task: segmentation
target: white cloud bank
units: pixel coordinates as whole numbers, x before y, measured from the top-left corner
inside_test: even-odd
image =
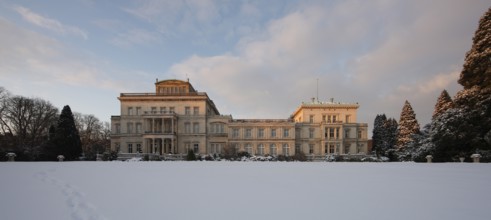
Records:
[[[180,78],[189,77],[198,89],[208,92],[224,114],[231,114],[238,118],[286,118],[301,102],[308,100],[316,95],[316,79],[319,79],[320,98],[326,100],[331,97],[340,101],[361,103],[359,121],[372,124],[376,114],[386,113],[390,117],[394,117],[398,120],[401,109],[405,100],[410,100],[421,124],[428,123],[439,93],[444,89],[454,94],[460,87],[457,82],[465,54],[471,45],[471,40],[479,19],[489,5],[484,0],[470,4],[461,1],[413,2],[371,1],[343,1],[333,5],[323,4],[298,5],[296,9],[282,17],[268,22],[259,33],[242,37],[234,51],[214,56],[192,56],[172,66],[168,72]]]

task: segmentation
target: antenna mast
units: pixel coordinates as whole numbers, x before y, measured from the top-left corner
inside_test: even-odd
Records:
[[[318,103],[319,101],[319,96],[318,98],[319,93],[318,84],[319,80],[317,77],[317,82],[316,93],[316,97]]]

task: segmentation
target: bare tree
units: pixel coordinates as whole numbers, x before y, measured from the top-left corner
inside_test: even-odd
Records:
[[[78,113],[74,113],[75,123],[78,129],[81,138],[82,146],[83,151],[87,159],[91,160],[94,159],[96,154],[105,152],[110,146],[110,142],[109,138],[110,132],[110,124],[107,122],[102,122],[95,116],[91,114],[89,115],[85,115]]]
[[[47,140],[49,126],[53,124],[56,120],[58,110],[49,102],[41,99],[34,99],[21,96],[3,96],[0,110],[2,114],[0,118],[1,130],[4,136],[10,144],[11,149],[22,153],[29,157],[25,159],[33,160],[36,159],[40,152],[42,144]]]

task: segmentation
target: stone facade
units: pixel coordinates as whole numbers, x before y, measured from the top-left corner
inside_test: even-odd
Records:
[[[319,159],[324,158],[328,155],[363,155],[367,153],[367,123],[356,123],[358,104],[336,103],[332,100],[328,102],[321,102],[314,100],[308,103],[302,103],[289,119],[249,119],[245,120],[233,119],[231,115],[221,115],[213,102],[205,93],[196,91],[188,81],[174,80],[164,80],[155,82],[155,93],[121,93],[118,98],[121,104],[120,115],[111,117],[112,134],[111,139],[111,149],[123,155],[149,154],[158,156],[171,155],[185,155],[189,149],[200,155],[211,154],[222,154],[226,148],[233,148],[236,152],[245,151],[252,155],[294,155],[296,151],[303,151],[310,159]]]

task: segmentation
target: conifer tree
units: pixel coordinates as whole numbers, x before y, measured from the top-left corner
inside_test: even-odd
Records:
[[[193,161],[197,160],[196,156],[193,150],[188,150],[188,153],[186,159],[188,161]]]
[[[70,108],[67,104],[63,109],[60,115],[55,132],[55,138],[54,142],[58,153],[63,154],[66,160],[77,160],[81,156],[82,150],[80,138],[77,128],[76,129],[74,118]]]
[[[453,102],[451,98],[446,90],[443,90],[439,97],[435,106],[434,113],[433,111],[432,119],[440,115],[444,112],[453,107]]]
[[[398,148],[402,148],[412,141],[412,136],[415,134],[419,133],[420,129],[420,127],[415,114],[409,102],[406,100],[401,113],[399,124],[399,130],[397,138],[397,146]]]
[[[482,152],[491,150],[491,143],[486,141],[486,137],[491,136],[491,29],[491,8],[481,17],[478,28],[475,33],[472,48],[467,52],[464,65],[458,82],[465,88],[458,92],[453,100],[453,107],[441,113],[432,119],[431,128],[431,140],[434,147],[432,150],[435,161],[451,161],[460,156],[467,156],[478,151]],[[483,159],[491,160],[491,155],[488,151],[488,155],[483,155]]]
[[[385,137],[386,143],[386,150],[394,149],[397,143],[398,128],[398,124],[397,122],[394,118],[390,118],[386,121],[385,125],[386,133],[386,139]]]
[[[475,33],[473,40],[473,44],[471,49],[467,53],[465,58],[465,62],[460,76],[459,83],[464,86],[464,89],[469,89],[474,86],[478,86],[482,88],[491,88],[491,18],[491,8],[489,8],[487,12],[480,19],[478,28]]]
[[[377,115],[374,121],[374,127],[372,137],[373,148],[378,158],[382,153],[382,149],[384,145],[385,130],[385,126],[386,118],[385,114],[380,114],[382,115]]]

